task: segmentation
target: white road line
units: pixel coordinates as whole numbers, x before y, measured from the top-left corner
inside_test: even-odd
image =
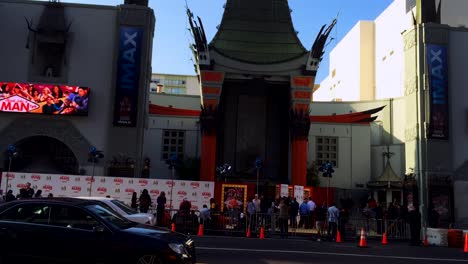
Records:
[[[376,258],[397,259],[416,260],[437,261],[460,262],[468,262],[468,259],[455,259],[433,258],[415,257],[393,256],[384,256],[378,255],[360,254],[340,253],[309,251],[300,251],[278,250],[272,250],[250,249],[228,248],[222,248],[200,247],[196,247],[197,250],[202,250],[225,251],[236,251],[251,252],[274,253],[291,253],[300,254],[323,255],[344,256],[359,257]]]

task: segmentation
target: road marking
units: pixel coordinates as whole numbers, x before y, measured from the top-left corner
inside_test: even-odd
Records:
[[[468,259],[455,259],[433,258],[415,257],[393,256],[384,256],[365,254],[338,253],[333,253],[313,251],[300,251],[278,250],[272,250],[250,249],[228,248],[221,248],[201,247],[197,247],[196,250],[203,250],[226,251],[241,251],[269,253],[288,253],[301,254],[322,255],[345,256],[357,257],[378,258],[397,259],[416,260],[437,261],[460,262],[468,262]]]

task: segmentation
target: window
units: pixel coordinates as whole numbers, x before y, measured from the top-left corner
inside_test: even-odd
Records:
[[[22,204],[9,209],[9,210],[4,213],[0,218],[3,220],[10,221],[23,222],[39,224],[48,224],[49,220],[49,216],[50,208],[47,204]]]
[[[316,157],[317,165],[319,166],[328,162],[332,163],[334,167],[338,167],[338,138],[336,137],[316,137]]]
[[[96,226],[100,225],[99,222],[83,210],[79,208],[67,206],[57,205],[52,208],[50,224],[55,226],[79,229],[92,231]]]
[[[177,154],[178,158],[183,159],[184,155],[184,153],[185,131],[175,130],[163,130],[162,159],[165,160],[169,159],[170,155],[174,153],[175,154]]]

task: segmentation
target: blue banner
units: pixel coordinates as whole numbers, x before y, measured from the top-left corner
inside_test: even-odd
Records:
[[[114,126],[135,127],[137,122],[139,81],[140,81],[141,46],[143,37],[143,29],[141,28],[121,26],[120,28],[119,49],[117,66],[116,87],[114,110],[114,118],[113,122]]]
[[[449,135],[449,123],[448,80],[448,66],[447,47],[439,45],[427,45],[426,47],[428,72],[430,100],[430,105],[428,138],[441,139],[448,139]]]

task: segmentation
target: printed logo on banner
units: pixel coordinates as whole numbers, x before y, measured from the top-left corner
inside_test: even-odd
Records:
[[[181,187],[182,186],[185,186],[187,184],[184,182],[180,182]]]
[[[211,192],[203,192],[202,194],[203,198],[211,198],[211,194],[212,196]]]
[[[18,183],[17,186],[18,189],[22,189],[27,188],[27,185],[24,183]]]
[[[210,184],[209,183],[205,183],[204,187],[205,185],[205,188],[209,188],[210,186]]]
[[[7,176],[8,180],[12,180],[15,179],[15,174],[13,173],[7,173]]]
[[[75,177],[75,182],[80,182],[81,181],[81,177]]]
[[[134,191],[135,193],[135,189],[131,188],[127,188],[126,187],[125,192],[129,194],[133,194]]]
[[[87,177],[86,178],[86,182],[89,183],[92,181],[95,182],[95,178],[94,178],[90,176],[89,176]]]
[[[100,181],[101,183],[105,183],[106,182],[106,178],[101,178]]]
[[[22,174],[24,175],[20,175],[20,179],[24,179],[22,180],[26,179],[26,175]]]
[[[160,194],[160,191],[156,189],[152,189],[154,190],[150,190],[150,194],[154,196],[156,196]]]
[[[124,183],[122,182],[124,182],[122,178],[116,178],[115,177],[114,182],[116,185],[120,185]]]
[[[138,184],[141,186],[147,186],[148,184],[148,180],[144,180],[142,179],[138,181]]]
[[[46,180],[49,181],[50,181],[52,180],[52,176],[48,175],[47,177],[46,175]]]
[[[53,186],[51,185],[43,185],[42,190],[46,192],[49,192],[53,190]]]
[[[69,182],[70,179],[69,176],[61,176],[60,175],[59,180],[63,183]]]
[[[197,192],[192,192],[192,197],[196,197],[197,196]]]
[[[186,196],[187,194],[188,193],[182,190],[181,190],[177,192],[177,195],[182,196]]]
[[[199,188],[200,186],[201,185],[197,182],[193,182],[189,185],[193,188]]]
[[[107,192],[107,188],[105,187],[98,187],[97,190],[98,193],[101,194],[105,194]]]
[[[120,189],[115,189],[114,193],[120,193]]]
[[[41,176],[39,175],[31,175],[31,179],[34,181],[38,181],[41,180]]]
[[[174,185],[175,182],[173,181],[166,181],[166,185],[169,187],[172,187],[170,186]]]
[[[133,179],[129,179],[128,182],[128,184],[133,184],[134,183]]]
[[[71,188],[73,192],[73,193],[77,193],[81,192],[82,188],[79,186],[72,186],[72,188]]]
[[[62,186],[61,189],[62,191],[66,191],[67,189],[67,187],[66,186]]]
[[[200,208],[196,205],[192,204],[191,210],[197,210]]]
[[[158,185],[158,181],[156,180],[154,180],[153,183],[153,185]]]

